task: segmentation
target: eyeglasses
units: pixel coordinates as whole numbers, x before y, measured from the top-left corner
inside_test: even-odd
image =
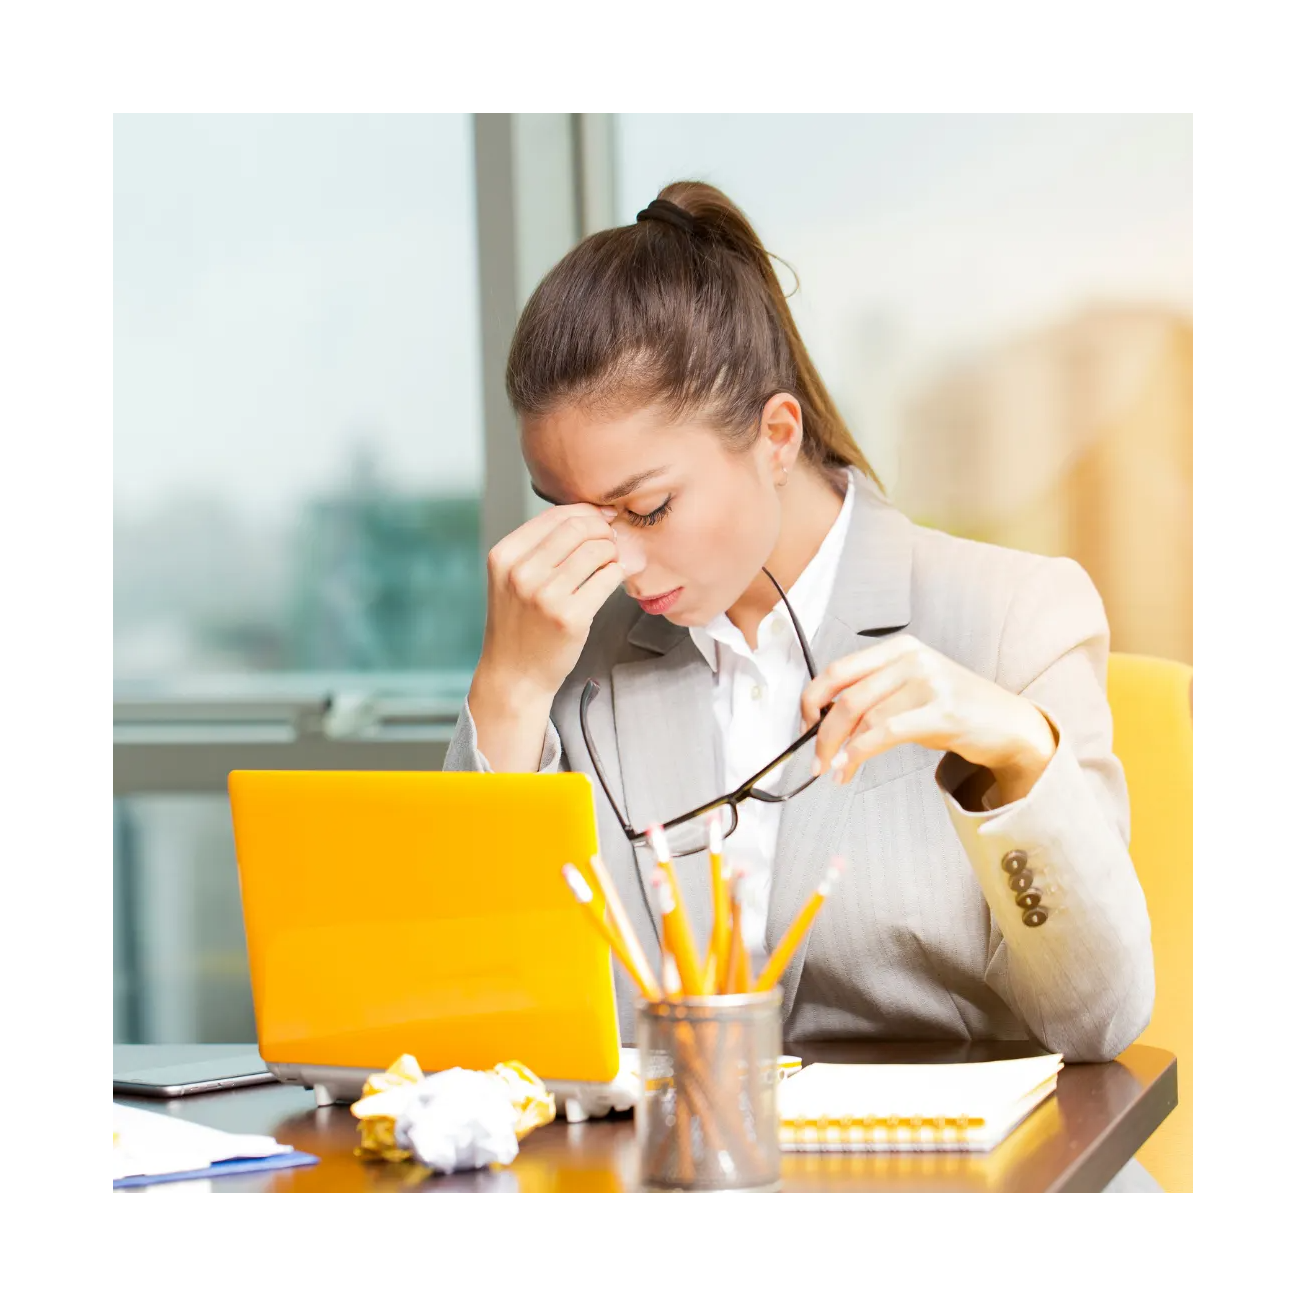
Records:
[[[662,823],[673,857],[689,856],[707,850],[709,842],[708,833],[711,813],[723,808],[723,836],[728,837],[737,829],[739,804],[750,798],[767,803],[783,803],[803,792],[817,777],[806,777],[798,785],[780,793],[775,790],[781,779],[780,773],[785,763],[816,735],[822,721],[830,709],[828,705],[821,710],[818,720],[792,744],[732,792]],[[635,846],[647,844],[646,836],[633,828],[617,805],[596,752],[588,722],[589,707],[601,687],[593,678],[587,680],[580,699],[580,723],[582,735],[595,774],[628,840]],[[764,573],[778,591],[795,629],[810,679],[816,678],[814,659],[804,632],[783,589],[767,569],[763,568]],[[765,780],[770,787],[760,787]]]

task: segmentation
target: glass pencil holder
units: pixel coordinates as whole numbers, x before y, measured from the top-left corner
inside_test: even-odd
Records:
[[[753,1190],[779,1187],[780,1151],[776,1094],[781,1048],[781,991],[764,992],[637,1002],[637,1032],[642,1090],[635,1107],[641,1184],[645,1189],[695,1191]]]

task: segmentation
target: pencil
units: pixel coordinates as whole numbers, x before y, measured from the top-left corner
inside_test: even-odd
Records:
[[[674,999],[683,996],[680,978],[674,959],[669,951],[664,951],[662,958],[662,985],[667,998]]]
[[[776,985],[832,889],[843,868],[842,858],[835,857],[819,886],[788,928],[761,972],[753,991],[760,992],[768,990]]]
[[[562,873],[572,893],[600,934],[626,969],[646,1000],[655,1001],[660,999],[661,993],[654,987],[650,987],[627,950],[625,943],[611,922],[607,920],[594,897],[593,891],[579,870],[570,862],[562,867]]]
[[[671,863],[671,855],[665,833],[660,825],[649,826],[647,836],[658,862],[651,879],[662,915],[664,941],[673,956],[685,996],[699,996],[703,994],[702,974],[677,878]]]
[[[595,880],[603,895],[614,926],[624,943],[641,991],[647,999],[652,992],[655,1000],[661,997],[653,972],[601,856],[597,853],[590,858],[590,867]]]
[[[736,870],[732,872],[730,888],[730,935],[721,993],[747,993],[751,986],[747,948],[742,925],[742,895],[744,872]]]
[[[729,947],[730,910],[728,882],[723,860],[720,812],[713,812],[709,826],[709,855],[713,900],[713,927],[708,952],[707,973],[705,977],[705,991],[718,993]]]

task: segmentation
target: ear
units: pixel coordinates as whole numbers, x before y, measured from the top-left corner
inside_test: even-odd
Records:
[[[798,460],[803,438],[801,405],[795,396],[788,392],[779,392],[769,398],[762,412],[760,432],[763,457],[778,483],[786,478]]]

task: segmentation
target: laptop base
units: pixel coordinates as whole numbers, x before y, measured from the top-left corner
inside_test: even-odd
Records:
[[[558,1116],[570,1123],[580,1123],[587,1119],[633,1108],[639,1094],[638,1049],[624,1046],[620,1051],[620,1069],[616,1078],[609,1082],[544,1080],[545,1086],[554,1096],[558,1106]],[[364,1084],[370,1075],[382,1071],[384,1067],[370,1068],[327,1066],[268,1062],[268,1069],[283,1083],[307,1087],[313,1090],[316,1106],[350,1105],[361,1097]]]

